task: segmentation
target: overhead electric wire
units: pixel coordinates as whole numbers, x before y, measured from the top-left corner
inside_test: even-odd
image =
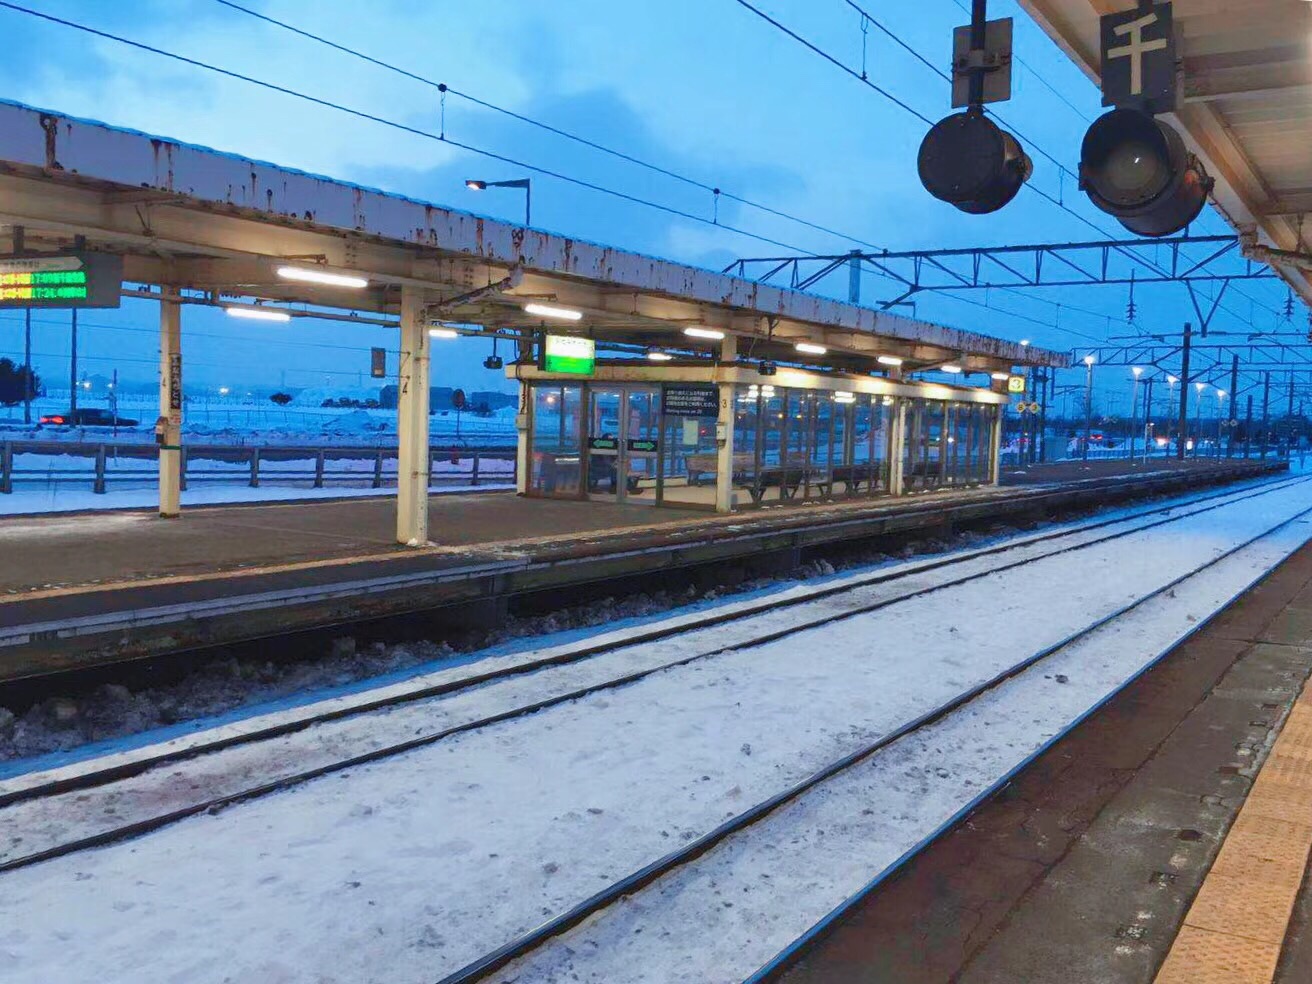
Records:
[[[418,136],[444,143],[482,156],[501,161],[602,193],[773,245],[804,254],[809,253],[800,247],[658,203],[489,151],[437,134],[246,75],[137,41],[38,11],[4,0],[0,0],[0,8],[5,8],[95,36],[212,72]],[[1045,322],[966,298],[956,298],[961,301],[1076,335],[1080,333],[1062,326]],[[880,249],[859,239],[829,232],[834,235]]]
[[[931,127],[935,125],[933,121],[814,43],[794,31],[747,0],[734,0],[739,4],[844,72],[861,82]],[[1116,236],[1028,180],[1022,187],[1029,189],[1102,235],[1112,239]],[[1058,159],[1036,143],[1028,139],[1001,117],[993,115],[1023,142],[1056,165],[1063,176],[1067,174],[1078,181],[1078,177]],[[1154,262],[1126,250],[1117,250],[1129,258],[1163,275],[1168,273]],[[1253,322],[1232,309],[1223,305],[1219,308],[1253,327]],[[851,4],[873,23],[878,23],[856,5]],[[1237,289],[1237,293],[1252,300],[1251,296]],[[902,46],[911,50],[909,45],[898,39]],[[919,60],[928,64],[924,58],[918,55]],[[886,28],[882,28],[886,33],[893,34]]]
[[[219,4],[399,75],[468,100],[476,104],[628,162],[740,203],[801,224],[841,239],[879,250],[885,249],[856,237],[827,228],[799,217],[724,191],[697,179],[689,177],[533,118],[486,101],[449,85],[420,75],[284,21],[266,15],[230,0],[214,0]],[[917,51],[850,0],[845,0],[907,51],[945,80],[950,81],[949,76],[937,69]],[[1035,297],[1039,301],[1102,319],[1104,314]],[[1025,296],[1012,288],[998,288]],[[1035,322],[1052,327],[1058,327],[1045,322]],[[985,305],[993,310],[1006,310]]]
[[[0,7],[36,17],[50,22],[254,85],[420,137],[444,144],[636,204],[648,207],[679,217],[801,253],[807,252],[800,247],[670,206],[478,147],[449,137],[360,110],[160,48],[38,11],[4,0],[0,0]]]
[[[282,20],[266,15],[230,0],[214,0],[219,4],[404,77],[468,101],[481,107],[506,116],[626,162],[714,195],[804,226],[816,231],[875,249],[883,248],[857,237],[819,224],[807,219],[724,190],[720,187],[675,171],[521,113],[508,109],[447,84],[418,74]]]

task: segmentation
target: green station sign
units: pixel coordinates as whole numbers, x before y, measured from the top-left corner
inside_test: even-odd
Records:
[[[575,336],[547,335],[544,341],[543,369],[547,372],[576,375],[593,375],[595,370],[595,343],[592,339]]]
[[[123,269],[123,257],[104,253],[75,252],[43,255],[14,255],[0,256],[0,308],[79,308],[84,307],[107,308],[120,306]]]

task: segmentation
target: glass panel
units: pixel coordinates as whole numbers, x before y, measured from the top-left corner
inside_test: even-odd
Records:
[[[854,402],[843,402],[833,399],[830,406],[829,477],[830,486],[827,490],[830,495],[851,495],[851,466],[849,440],[851,430],[850,420],[854,407]]]
[[[759,465],[756,472],[753,496],[755,501],[779,501],[785,471],[784,467],[787,457],[786,440],[791,440],[795,428],[789,425],[795,422],[788,417],[789,391],[772,389],[762,391],[760,399],[761,435]]]
[[[735,387],[734,400],[735,414],[734,455],[732,485],[741,493],[738,497],[740,501],[756,500],[759,450],[764,437],[763,405],[766,401],[763,392],[774,393],[772,385],[764,391],[756,385],[749,386],[741,384]]]
[[[896,402],[894,397],[887,396],[880,398],[872,398],[872,473],[877,491],[885,493],[889,491],[891,464],[889,457],[892,424],[895,419]]]
[[[659,391],[651,388],[630,389],[627,396],[628,415],[626,435],[626,491],[630,501],[655,505],[658,474],[661,408]]]
[[[689,417],[672,415],[663,417],[661,450],[663,474],[661,489],[661,502],[669,506],[691,505],[714,509],[718,458],[715,437],[716,417]]]
[[[851,421],[842,469],[847,493],[851,495],[866,495],[873,493],[875,480],[874,473],[873,439],[876,419],[879,413],[878,398],[860,394],[851,409]],[[836,469],[835,480],[841,477]]]
[[[579,494],[582,426],[582,387],[534,385],[532,389],[532,423],[530,457],[530,491],[538,495],[574,498]]]
[[[607,389],[591,388],[588,439],[587,490],[590,495],[620,496],[619,462],[621,405],[623,401],[623,392],[619,389]]]

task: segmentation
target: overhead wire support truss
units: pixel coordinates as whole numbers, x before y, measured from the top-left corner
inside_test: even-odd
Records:
[[[950,291],[1170,283],[1185,284],[1205,332],[1229,284],[1236,280],[1255,281],[1277,279],[1270,268],[1242,257],[1237,236],[1198,236],[1167,239],[1111,240],[905,251],[856,252],[827,256],[776,256],[739,259],[725,268],[725,272],[768,283],[787,271],[791,288],[806,289],[853,261],[901,285],[904,293],[879,305],[886,310],[925,290]],[[1209,310],[1205,311],[1194,285],[1206,283],[1221,284],[1219,292],[1208,300]],[[1194,261],[1183,254],[1183,246],[1202,245],[1213,247],[1205,258]],[[1163,248],[1169,253],[1169,261],[1161,264],[1156,257]],[[1153,259],[1137,251],[1153,248]]]

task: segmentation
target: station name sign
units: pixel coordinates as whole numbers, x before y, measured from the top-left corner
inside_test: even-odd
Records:
[[[581,375],[593,375],[595,371],[595,343],[593,339],[575,336],[549,335],[545,336],[543,351],[543,370],[550,373]]]
[[[122,256],[105,253],[76,252],[44,255],[0,255],[0,308],[115,308],[120,306],[123,269]]]

